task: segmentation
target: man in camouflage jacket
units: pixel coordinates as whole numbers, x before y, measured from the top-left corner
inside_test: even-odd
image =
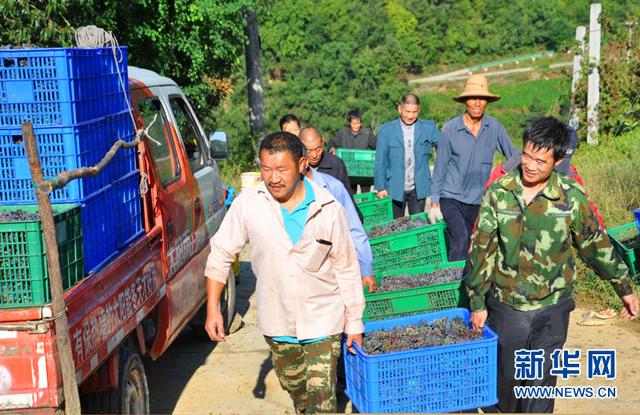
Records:
[[[533,120],[525,132],[520,166],[498,180],[487,189],[482,202],[470,259],[470,270],[465,282],[472,313],[471,320],[474,330],[480,331],[486,322],[498,335],[498,409],[503,412],[553,412],[554,399],[515,399],[514,386],[555,386],[556,378],[550,374],[552,351],[563,347],[566,338],[570,312],[576,307],[571,297],[576,265],[572,247],[594,272],[604,280],[608,280],[624,303],[621,315],[627,319],[638,315],[639,303],[631,288],[628,270],[615,253],[606,233],[597,220],[583,189],[577,182],[555,172],[554,167],[562,162],[569,143],[568,134],[563,124],[552,117]],[[544,361],[541,379],[521,380],[515,379],[514,352],[519,349],[532,350],[544,349]]]

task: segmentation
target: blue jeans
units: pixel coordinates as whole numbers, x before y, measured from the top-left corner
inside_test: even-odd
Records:
[[[467,260],[471,234],[479,212],[479,205],[472,205],[463,203],[454,199],[444,198],[440,198],[440,208],[447,226],[445,234],[448,247],[448,261]]]

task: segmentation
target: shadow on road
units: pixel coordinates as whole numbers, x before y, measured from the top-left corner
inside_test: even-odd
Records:
[[[206,339],[202,335],[187,327],[162,356],[154,362],[146,358],[145,364],[150,396],[150,413],[172,413],[183,391],[195,372],[202,366],[209,355],[215,348],[217,344]]]
[[[187,326],[165,353],[160,358],[154,362],[147,358],[144,362],[149,386],[150,400],[150,413],[172,413],[176,408],[179,398],[196,371],[204,364],[207,358],[213,351],[217,344]],[[236,320],[240,319],[245,316],[251,304],[249,299],[255,290],[255,278],[251,271],[250,262],[240,262],[240,273],[237,279],[236,292]]]
[[[258,399],[264,399],[266,392],[266,387],[265,380],[267,375],[273,368],[271,358],[270,354],[262,363],[256,384],[253,390],[253,396]]]

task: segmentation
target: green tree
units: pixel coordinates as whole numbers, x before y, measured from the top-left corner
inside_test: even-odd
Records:
[[[400,4],[393,0],[388,1],[386,8],[389,18],[395,28],[395,37],[398,41],[400,49],[403,53],[403,59],[398,63],[409,71],[417,73],[421,67],[419,59],[420,55],[418,48],[419,44],[417,31],[418,21],[414,15]]]
[[[32,45],[53,47],[58,46],[71,46],[73,39],[74,30],[68,21],[69,12],[77,8],[86,7],[86,1],[79,0],[75,1],[55,1],[0,0],[0,44],[7,45],[28,46]]]

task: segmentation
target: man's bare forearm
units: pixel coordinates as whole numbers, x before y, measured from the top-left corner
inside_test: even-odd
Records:
[[[224,288],[224,284],[218,281],[208,278],[207,279],[207,300],[209,305],[213,304],[217,306],[220,302],[221,294]]]

